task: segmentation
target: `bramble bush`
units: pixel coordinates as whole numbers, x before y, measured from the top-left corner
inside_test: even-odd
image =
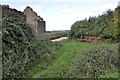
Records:
[[[82,76],[80,77],[91,78],[99,78],[106,74],[107,74],[107,72],[114,69],[118,70],[118,45],[115,45],[115,44],[111,46],[109,44],[105,45],[95,46],[84,52],[83,51],[83,56],[85,57],[81,57],[83,58],[75,62],[76,63],[75,72],[78,77],[79,77]]]

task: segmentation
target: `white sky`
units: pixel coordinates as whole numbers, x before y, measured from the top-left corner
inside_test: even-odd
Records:
[[[29,6],[33,8],[33,10],[37,12],[39,16],[40,15],[46,22],[46,29],[47,31],[56,30],[70,30],[72,24],[76,21],[78,21],[89,17],[90,16],[97,16],[98,14],[102,14],[103,12],[109,10],[107,9],[111,9],[113,10],[117,7],[119,0],[8,0],[10,1],[6,0],[0,0],[0,4],[7,4],[12,8],[14,8],[18,10],[23,11],[26,6]]]

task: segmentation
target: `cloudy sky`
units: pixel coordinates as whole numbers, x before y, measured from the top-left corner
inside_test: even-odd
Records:
[[[119,0],[0,0],[0,4],[10,4],[8,5],[12,8],[16,8],[17,10],[22,11],[27,7],[25,6],[29,6],[33,8],[33,10],[37,12],[39,16],[40,15],[46,22],[46,29],[47,31],[56,30],[70,30],[72,24],[76,21],[83,20],[81,19],[89,18],[89,16],[96,16],[103,13],[104,12],[109,9],[115,10],[114,9],[117,7]]]

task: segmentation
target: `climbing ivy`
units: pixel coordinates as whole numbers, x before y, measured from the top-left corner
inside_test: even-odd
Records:
[[[3,64],[3,78],[18,78],[23,77],[25,76],[25,72],[26,72],[35,65],[35,64],[40,63],[41,60],[45,58],[41,56],[45,54],[46,53],[51,54],[51,51],[54,50],[55,50],[57,44],[55,43],[53,43],[49,41],[36,41],[34,38],[33,33],[30,27],[30,25],[26,24],[27,23],[23,21],[18,19],[19,18],[3,18],[2,23],[2,56],[3,60],[2,58]],[[50,47],[51,46],[53,47]]]

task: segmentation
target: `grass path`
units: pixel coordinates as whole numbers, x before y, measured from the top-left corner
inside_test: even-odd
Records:
[[[95,47],[99,47],[97,46],[104,45],[102,46],[108,45],[112,47],[115,47],[111,44],[101,43],[90,43],[86,42],[72,41],[60,41],[62,42],[58,42],[62,44],[62,46],[58,48],[58,50],[54,52],[53,51],[52,57],[50,57],[51,55],[49,57],[49,53],[48,56],[48,58],[43,61],[39,64],[33,67],[32,70],[31,70],[27,73],[28,75],[28,77],[37,78],[67,78],[80,77],[84,78],[86,76],[82,76],[81,74],[85,74],[80,71],[79,70],[81,62],[82,60],[84,63],[83,58],[85,57],[84,52],[89,50],[90,48],[94,46]],[[102,76],[104,77],[111,77],[116,78],[118,73],[117,73],[116,69],[114,69],[110,71],[105,75]]]
[[[73,65],[74,60],[75,62],[75,57],[80,56],[82,57],[82,51],[84,51],[93,45],[91,44],[93,43],[83,43],[75,41],[69,41],[65,42],[60,42],[64,45],[58,49],[59,50],[55,52],[56,56],[55,54],[55,59],[51,59],[45,62],[40,64],[31,70],[30,75],[31,73],[34,78],[47,77],[51,78],[55,77],[59,77],[63,76],[61,77],[66,77],[68,73],[69,74],[71,72]]]

